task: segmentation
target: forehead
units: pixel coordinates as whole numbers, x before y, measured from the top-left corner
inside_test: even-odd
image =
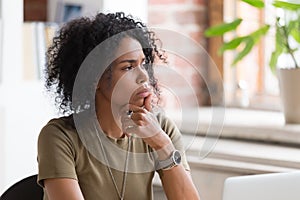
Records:
[[[116,50],[116,55],[114,55],[118,58],[122,57],[135,56],[141,57],[141,53],[143,55],[142,47],[140,43],[135,39],[128,37],[124,37],[120,42],[120,44]]]

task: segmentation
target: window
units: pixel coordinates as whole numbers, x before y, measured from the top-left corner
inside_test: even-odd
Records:
[[[224,63],[223,67],[224,75],[225,98],[228,106],[264,109],[278,110],[280,105],[278,81],[276,77],[270,70],[268,64],[273,47],[274,33],[273,26],[266,37],[262,39],[254,48],[249,55],[239,62],[236,67],[232,67],[231,63],[232,63],[235,52],[226,52],[224,55]],[[239,17],[244,20],[235,34],[242,35],[248,34],[258,28],[263,23],[274,24],[275,16],[275,9],[271,6],[272,0],[265,0],[266,7],[260,10],[249,5],[239,0],[224,0],[224,20],[229,22],[233,20],[234,18]],[[225,41],[233,36],[228,34],[224,38]]]
[[[298,125],[285,124],[284,117],[282,112],[272,112],[279,110],[281,102],[280,103],[278,81],[275,75],[270,72],[268,63],[273,47],[275,31],[273,27],[265,38],[253,49],[252,54],[247,57],[235,68],[231,67],[231,62],[235,54],[231,52],[226,53],[223,57],[217,56],[217,49],[223,44],[222,37],[213,37],[208,39],[208,51],[211,57],[217,65],[220,71],[223,75],[226,99],[226,116],[223,124],[221,138],[243,140],[248,142],[251,141],[265,143],[276,143],[276,145],[291,145],[295,146],[299,145],[299,141],[295,140],[299,132]],[[230,22],[234,17],[243,15],[243,19],[247,18],[242,29],[236,31],[241,34],[245,31],[248,33],[262,22],[266,22],[274,25],[275,15],[280,17],[280,13],[271,5],[272,0],[265,0],[266,6],[265,10],[259,11],[256,9],[250,10],[252,7],[238,0],[209,0],[208,5],[209,27],[220,23],[224,20]],[[211,121],[207,117],[210,113],[202,114],[203,118],[200,122],[207,122],[207,126],[199,131],[205,135],[207,130],[206,127],[210,126]],[[232,108],[228,109],[228,107],[242,107],[251,109],[238,109]],[[226,34],[225,40],[232,36]],[[212,78],[211,72],[209,68],[209,73]],[[215,82],[214,78],[210,81]],[[203,109],[201,112],[208,111]]]

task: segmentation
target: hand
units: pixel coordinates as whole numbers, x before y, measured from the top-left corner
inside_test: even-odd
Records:
[[[161,132],[162,132],[162,130],[158,121],[157,120],[156,116],[152,113],[151,98],[152,94],[145,98],[144,104],[143,108],[136,105],[130,104],[126,106],[126,111],[122,113],[124,113],[121,118],[122,126],[122,130],[127,134],[134,134],[139,137],[144,138],[148,138],[153,136]]]
[[[125,134],[129,135],[133,134],[137,136],[142,138],[149,146],[156,150],[163,150],[167,146],[173,146],[171,140],[167,134],[163,131],[158,121],[156,116],[153,112],[151,102],[152,94],[145,98],[143,108],[136,105],[130,104],[126,106],[123,110],[123,114],[121,117],[122,129]]]

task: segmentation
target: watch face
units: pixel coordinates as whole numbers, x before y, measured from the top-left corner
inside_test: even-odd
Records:
[[[174,160],[176,164],[180,164],[181,160],[181,156],[179,151],[176,151],[174,154]]]

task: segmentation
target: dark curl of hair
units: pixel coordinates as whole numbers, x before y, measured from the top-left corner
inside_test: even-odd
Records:
[[[91,102],[86,101],[81,102],[72,103],[72,94],[75,80],[80,67],[82,63],[87,56],[98,44],[115,35],[126,31],[127,36],[137,39],[142,45],[146,60],[149,65],[146,69],[149,75],[150,83],[154,88],[158,96],[159,94],[159,90],[157,85],[157,81],[154,76],[152,65],[154,63],[154,59],[157,57],[165,62],[167,60],[163,55],[163,51],[158,50],[158,45],[156,44],[159,40],[155,38],[155,34],[147,29],[143,23],[136,21],[130,16],[125,16],[125,14],[120,12],[121,13],[107,14],[99,13],[93,18],[88,18],[84,17],[71,21],[63,26],[59,31],[57,36],[53,37],[53,42],[47,51],[46,82],[45,84],[48,91],[55,91],[55,102],[59,109],[63,114],[76,112],[79,108],[88,108]],[[130,35],[130,30],[139,29],[139,34],[134,34]],[[114,47],[109,50],[112,50],[117,47],[117,42]]]

